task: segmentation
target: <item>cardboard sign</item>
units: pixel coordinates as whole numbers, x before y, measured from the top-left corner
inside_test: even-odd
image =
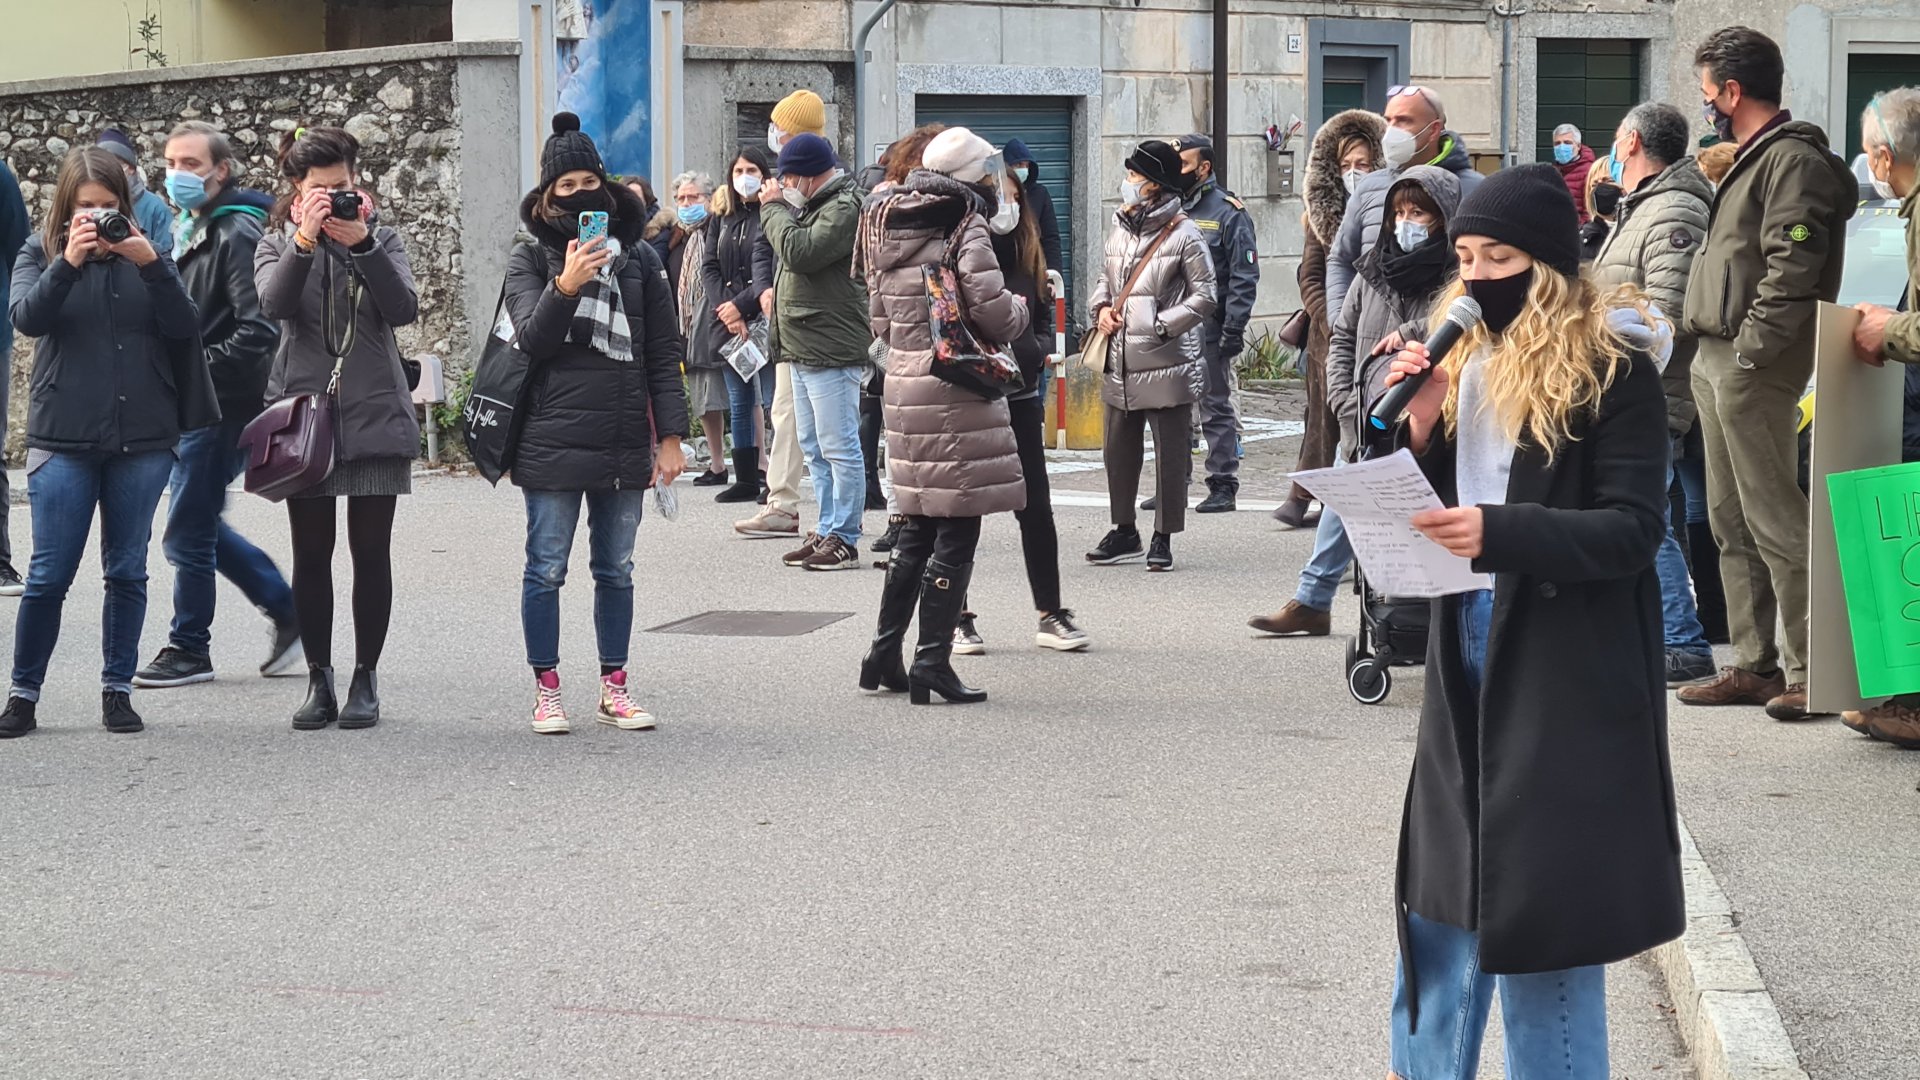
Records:
[[[1880,695],[1857,683],[1855,662],[1858,652],[1850,625],[1850,588],[1844,585],[1836,545],[1836,515],[1830,512],[1828,475],[1891,465],[1900,461],[1904,370],[1892,362],[1878,368],[1861,362],[1852,350],[1852,334],[1861,316],[1853,309],[1822,303],[1818,313],[1814,377],[1815,401],[1810,478],[1808,686],[1810,706],[1823,713],[1862,709]],[[1768,418],[1766,422],[1790,422],[1789,418]]]
[[[1866,699],[1920,691],[1920,462],[1830,475],[1827,479],[1834,532],[1850,621],[1859,691]]]

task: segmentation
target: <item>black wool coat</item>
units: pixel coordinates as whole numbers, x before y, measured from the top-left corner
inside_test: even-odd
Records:
[[[1426,666],[1426,689],[1401,840],[1396,888],[1399,910],[1480,933],[1480,968],[1494,974],[1534,973],[1617,961],[1679,936],[1685,921],[1667,732],[1660,586],[1653,562],[1666,524],[1668,451],[1665,398],[1659,373],[1648,358],[1636,354],[1550,465],[1542,449],[1526,443],[1515,454],[1506,505],[1484,507],[1484,549],[1473,568],[1494,574],[1494,602],[1482,694],[1475,700],[1464,679],[1458,596],[1435,600]],[[1437,435],[1420,462],[1444,503],[1456,506],[1455,442]]]
[[[616,277],[630,329],[632,362],[620,362],[570,337],[578,297],[566,297],[555,285],[572,232],[564,232],[535,213],[536,190],[522,202],[522,220],[536,241],[517,245],[510,256],[505,286],[505,303],[521,348],[531,359],[522,425],[512,456],[511,482],[527,490],[598,491],[651,486],[656,430],[675,435],[688,429],[687,401],[681,371],[685,345],[678,329],[675,300],[658,254],[641,236],[647,220],[638,198],[622,185],[606,186],[616,203],[609,220],[609,235],[620,241],[626,258]]]

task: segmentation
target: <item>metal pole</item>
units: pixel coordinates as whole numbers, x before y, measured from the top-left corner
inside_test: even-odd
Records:
[[[856,146],[853,153],[844,157],[856,169],[867,163],[867,156],[870,152],[868,140],[869,134],[867,100],[867,65],[866,46],[870,33],[878,23],[896,4],[898,0],[882,0],[879,6],[859,27],[854,43],[855,108],[856,120]]]
[[[1214,0],[1213,21],[1212,139],[1214,144],[1213,174],[1222,190],[1230,190],[1227,178],[1229,137],[1228,124],[1229,109],[1228,78],[1229,0]]]

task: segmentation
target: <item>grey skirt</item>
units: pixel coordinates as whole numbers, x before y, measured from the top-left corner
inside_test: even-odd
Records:
[[[688,413],[696,424],[703,415],[711,412],[726,412],[731,408],[723,368],[689,368],[686,373],[688,392]]]
[[[288,497],[297,498],[393,496],[411,494],[412,458],[383,457],[339,462],[325,481]]]

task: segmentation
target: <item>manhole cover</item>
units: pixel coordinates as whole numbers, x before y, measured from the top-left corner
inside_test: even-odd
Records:
[[[786,611],[737,611],[717,610],[703,613],[651,628],[649,632],[717,636],[760,637],[798,636],[807,634],[852,616],[847,612]]]

